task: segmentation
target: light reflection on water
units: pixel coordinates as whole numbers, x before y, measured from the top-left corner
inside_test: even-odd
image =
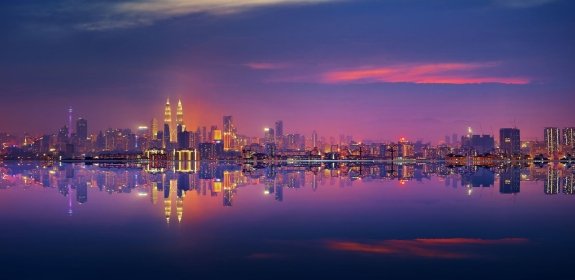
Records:
[[[560,278],[570,273],[568,269],[549,269],[538,266],[547,254],[555,256],[558,267],[569,259],[575,247],[571,241],[575,228],[572,216],[575,201],[573,169],[560,165],[512,167],[447,167],[443,165],[366,165],[332,164],[312,166],[254,166],[203,162],[157,168],[144,165],[105,165],[61,164],[44,166],[40,163],[23,163],[4,163],[0,165],[0,218],[3,222],[2,247],[6,253],[0,260],[7,265],[6,273],[22,272],[33,278],[38,275],[17,266],[18,262],[32,255],[42,256],[52,260],[45,263],[44,272],[55,276],[60,272],[51,267],[52,261],[75,257],[89,261],[99,260],[111,266],[161,264],[173,268],[168,273],[160,265],[143,276],[177,273],[194,262],[201,265],[196,274],[226,277],[236,274],[226,270],[216,273],[211,269],[225,263],[237,271],[261,271],[260,278],[277,271],[280,264],[297,265],[297,269],[285,271],[285,276],[311,271],[327,278],[352,277],[358,273],[368,278],[382,278],[380,267],[385,267],[389,275],[404,278],[419,278],[418,274],[405,273],[405,267],[416,267],[434,277],[448,278],[471,277],[464,272],[479,264],[489,265],[503,276],[528,278],[542,273]],[[442,261],[437,266],[448,268],[456,262],[460,270],[444,274],[427,266],[430,260]],[[65,255],[60,250],[68,244],[75,254]],[[76,262],[75,269],[93,271],[89,266]],[[332,264],[347,265],[347,270],[332,270]],[[472,277],[485,277],[494,271],[488,269]],[[93,276],[105,277],[105,271]],[[107,250],[114,250],[114,255],[107,254]]]

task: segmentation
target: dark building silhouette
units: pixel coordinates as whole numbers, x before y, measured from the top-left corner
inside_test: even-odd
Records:
[[[83,119],[84,118],[79,118],[76,123],[76,136],[77,136],[79,140],[83,141],[87,140],[88,136],[88,125],[87,120]]]
[[[520,154],[520,130],[516,128],[501,128],[500,131],[499,143],[502,153],[509,156],[512,155],[516,155]]]

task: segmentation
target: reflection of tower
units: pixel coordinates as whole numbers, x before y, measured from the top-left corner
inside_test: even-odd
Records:
[[[318,184],[317,178],[317,174],[314,173],[313,175],[312,182],[312,190],[315,191],[317,190]]]
[[[76,199],[78,203],[83,204],[87,202],[88,198],[88,193],[87,182],[82,182],[78,184],[76,188]]]
[[[279,184],[275,186],[275,200],[280,202],[283,201],[283,186],[280,184]]]
[[[176,206],[176,210],[178,222],[181,223],[182,218],[183,214],[183,196],[179,196],[177,197]]]
[[[181,213],[178,213],[178,211],[182,211],[183,203],[184,202],[177,201],[174,203],[172,201],[177,199],[177,180],[175,179],[170,179],[169,181],[169,185],[165,186],[164,191],[164,212],[167,224],[168,223],[169,224],[171,216],[172,216],[172,211],[173,203],[174,205],[175,203],[177,209],[176,209],[178,216],[178,220],[181,220]]]
[[[233,198],[233,191],[232,189],[228,189],[224,188],[223,193],[223,206],[230,207],[232,206]]]
[[[169,101],[169,99],[167,99],[165,106],[164,118],[163,145],[164,147],[168,147],[171,142],[173,141],[171,125],[172,121],[171,111],[171,107]]]
[[[68,215],[71,216],[72,216],[73,212],[72,205],[72,200],[71,189],[71,185],[69,184],[67,185],[68,197]]]
[[[152,204],[156,204],[158,198],[157,183],[158,182],[152,182],[150,185],[150,195]]]
[[[169,194],[170,206],[173,206],[171,205],[176,204],[177,207],[177,203],[173,203],[177,198],[177,179],[171,179],[169,183],[170,187]],[[172,209],[170,209],[170,214],[172,213]]]
[[[163,188],[164,194],[164,212],[167,224],[168,222],[168,225],[170,220],[171,214],[171,203],[170,196],[171,184],[167,184],[163,183],[164,189]],[[163,174],[163,176],[162,181],[165,182],[165,174]]]
[[[566,194],[571,194],[571,195],[575,194],[575,174],[574,174],[570,172],[570,173],[565,176],[562,181],[563,181],[563,193]]]
[[[520,168],[514,167],[512,167],[508,169],[501,173],[500,178],[500,193],[506,194],[510,194],[519,193],[520,191]]]
[[[547,172],[547,177],[544,183],[544,193],[547,194],[556,194],[559,192],[560,178],[557,170],[550,166],[549,165]]]

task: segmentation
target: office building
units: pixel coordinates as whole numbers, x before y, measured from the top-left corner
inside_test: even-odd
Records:
[[[521,150],[520,141],[520,130],[516,128],[501,128],[500,131],[499,145],[502,153],[508,156],[520,154]]]

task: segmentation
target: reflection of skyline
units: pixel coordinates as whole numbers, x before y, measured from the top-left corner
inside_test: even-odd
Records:
[[[465,167],[450,168],[442,165],[419,164],[403,165],[363,165],[331,164],[323,166],[266,166],[258,169],[248,165],[218,164],[211,162],[201,162],[183,172],[178,171],[177,166],[168,166],[160,171],[146,166],[134,166],[127,168],[101,166],[71,165],[37,166],[33,164],[6,164],[0,167],[0,190],[16,186],[53,188],[67,198],[67,213],[73,215],[73,199],[78,204],[89,203],[89,194],[95,191],[111,193],[135,193],[139,196],[149,196],[152,204],[163,204],[166,223],[182,222],[184,210],[184,199],[188,192],[194,192],[199,196],[220,198],[222,207],[231,207],[240,188],[248,186],[261,186],[265,196],[280,202],[284,201],[285,189],[310,188],[314,191],[325,186],[349,187],[363,182],[382,181],[398,181],[399,185],[412,181],[430,180],[434,176],[447,187],[462,188],[471,194],[473,188],[485,188],[498,187],[501,194],[519,194],[521,181],[543,181],[544,194],[575,194],[573,170],[558,166],[534,167],[511,167],[499,168]]]

